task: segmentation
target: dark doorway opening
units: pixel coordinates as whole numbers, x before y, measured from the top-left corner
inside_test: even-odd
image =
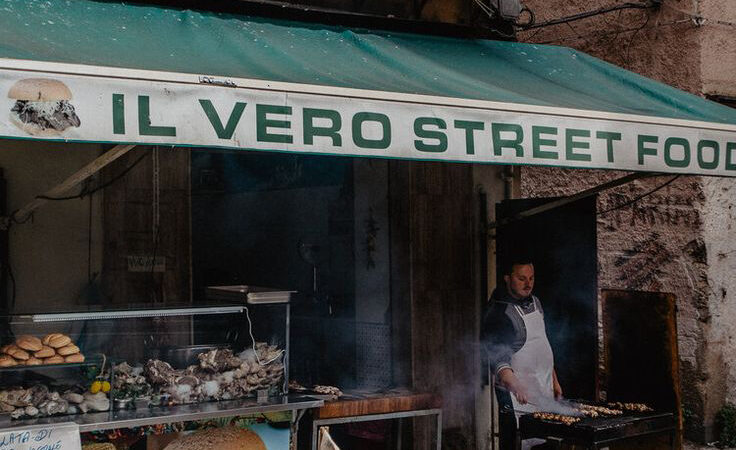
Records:
[[[569,398],[594,399],[596,392],[596,381],[598,350],[597,236],[596,231],[596,197],[590,197],[523,219],[514,221],[496,229],[498,280],[503,280],[502,268],[516,255],[521,254],[531,258],[535,266],[535,283],[534,294],[540,299],[544,309],[547,332],[555,357],[555,367],[565,396]],[[548,202],[555,199],[511,199],[500,203],[496,206],[496,218],[500,221],[514,217],[521,212]]]
[[[613,290],[603,290],[601,294],[602,298],[602,307],[604,354],[604,368],[601,380],[601,389],[608,401],[644,403],[660,411],[672,411],[680,418],[680,388],[675,296],[671,294],[648,292]]]

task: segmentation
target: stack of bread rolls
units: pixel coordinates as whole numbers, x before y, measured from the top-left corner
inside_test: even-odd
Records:
[[[52,333],[42,339],[29,335],[19,336],[14,343],[0,347],[0,367],[27,366],[84,362],[85,358],[78,347],[73,343],[70,337],[59,333]]]

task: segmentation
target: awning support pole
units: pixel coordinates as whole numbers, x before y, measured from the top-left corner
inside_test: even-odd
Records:
[[[65,180],[39,197],[46,197],[53,198],[61,196],[71,189],[84,181],[98,172],[103,168],[113,162],[133,149],[137,145],[117,145],[88,164],[73,174]],[[36,198],[28,204],[15,212],[8,217],[3,217],[0,226],[3,229],[8,229],[12,221],[22,222],[28,219],[33,213],[37,209],[48,202],[49,200],[42,198]]]
[[[489,230],[493,229],[545,212],[594,195],[600,192],[620,186],[639,179],[648,177],[659,176],[660,174],[645,172],[636,172],[589,189],[570,196],[548,202],[544,204],[521,212],[513,216],[500,221],[492,222],[488,225]]]

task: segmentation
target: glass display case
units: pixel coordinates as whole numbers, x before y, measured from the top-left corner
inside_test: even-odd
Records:
[[[76,308],[72,311],[20,311],[6,316],[0,370],[0,428],[14,427],[18,424],[76,422],[86,431],[281,409],[300,409],[289,405],[288,386],[290,291],[239,286],[223,286],[207,288],[207,300],[194,305],[146,305],[145,309],[135,305]]]

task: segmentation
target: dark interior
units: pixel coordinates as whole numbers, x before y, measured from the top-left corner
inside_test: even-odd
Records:
[[[670,294],[634,291],[602,290],[602,305],[605,359],[602,386],[606,392],[608,401],[633,402],[643,402],[660,411],[675,412],[679,418],[680,405],[678,348],[677,339],[675,297]]]

